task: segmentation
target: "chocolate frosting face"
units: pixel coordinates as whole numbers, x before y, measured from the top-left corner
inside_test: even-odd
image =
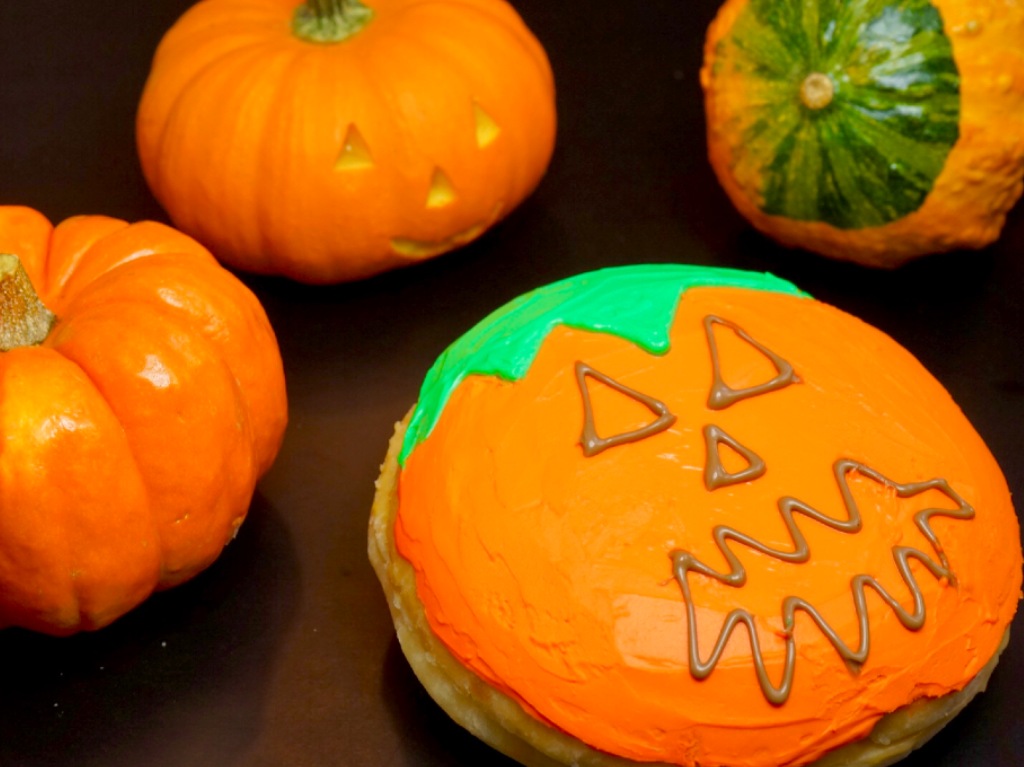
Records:
[[[658,343],[639,342],[637,334],[555,322],[518,376],[467,374],[455,385],[429,433],[413,442],[400,478],[395,546],[415,566],[418,593],[433,632],[468,669],[542,720],[605,752],[638,761],[754,767],[804,764],[867,733],[881,716],[922,696],[939,697],[965,686],[993,656],[1015,611],[1021,580],[1019,529],[1004,481],[989,452],[942,387],[894,341],[846,314],[794,292],[692,286],[657,311],[670,322]],[[505,338],[501,321],[474,334],[488,354]],[[550,293],[549,316],[565,316]],[[616,304],[635,308],[643,291]]]
[[[669,556],[686,605],[689,669],[695,680],[707,679],[719,662],[733,632],[741,622],[746,628],[753,668],[763,695],[773,705],[783,705],[791,694],[798,647],[792,633],[797,610],[808,614],[854,675],[869,658],[871,630],[865,590],[871,588],[892,609],[903,626],[914,632],[923,626],[926,616],[925,597],[908,563],[913,558],[926,568],[935,578],[955,585],[955,576],[929,521],[937,515],[958,519],[974,519],[974,510],[941,479],[900,485],[858,461],[840,457],[833,469],[846,512],[846,518],[834,518],[788,495],[778,499],[778,510],[793,546],[779,548],[763,542],[731,526],[717,525],[711,533],[730,570],[720,572],[685,550],[673,550]],[[735,543],[789,563],[805,563],[812,557],[809,545],[794,517],[800,515],[838,531],[855,534],[861,531],[861,513],[847,483],[847,475],[855,471],[886,486],[902,499],[936,488],[953,502],[953,509],[929,508],[917,513],[913,522],[933,547],[937,561],[919,549],[907,546],[891,547],[900,575],[913,597],[913,611],[907,611],[873,574],[861,573],[852,577],[850,586],[856,610],[860,638],[855,650],[848,646],[813,603],[795,594],[781,598],[786,647],[781,681],[776,685],[771,682],[760,644],[760,634],[752,613],[740,607],[729,612],[707,660],[700,658],[698,618],[689,582],[690,572],[712,578],[730,587],[742,588],[747,582],[747,571],[729,543]],[[644,440],[670,428],[677,419],[662,401],[620,383],[579,360],[574,365],[584,411],[584,427],[580,442],[585,456],[592,457],[610,448]],[[716,315],[706,315],[703,323],[710,353],[713,375],[707,405],[710,410],[723,410],[743,400],[763,396],[800,381],[792,364],[759,342],[737,324]],[[707,455],[703,480],[708,491],[761,478],[768,470],[764,460],[713,423],[703,427]],[[586,380],[589,376],[645,405],[657,418],[648,424],[605,438],[597,436],[592,402]],[[713,326],[724,325],[769,360],[777,373],[766,381],[734,389],[724,382],[721,358]],[[739,453],[749,465],[731,473],[724,468],[719,452],[722,443]]]

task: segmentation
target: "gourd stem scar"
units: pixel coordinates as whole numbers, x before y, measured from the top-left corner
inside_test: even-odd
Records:
[[[45,340],[56,319],[54,314],[41,302],[19,258],[12,254],[0,254],[0,351],[7,351],[17,347],[38,345]]]
[[[817,72],[811,72],[802,82],[800,88],[800,98],[802,103],[811,110],[822,110],[831,104],[835,94],[835,86],[830,76]]]

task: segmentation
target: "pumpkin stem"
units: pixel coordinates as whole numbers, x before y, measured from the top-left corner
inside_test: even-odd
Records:
[[[800,87],[800,100],[808,108],[814,110],[824,109],[832,102],[835,92],[835,85],[829,76],[818,72],[814,72],[807,75]]]
[[[307,42],[327,44],[340,42],[359,33],[373,18],[374,12],[359,0],[307,0],[296,9],[292,22],[293,34]]]
[[[40,300],[18,257],[14,255],[0,253],[0,351],[8,351],[16,347],[38,345],[46,338],[56,319],[54,314],[47,309]]]

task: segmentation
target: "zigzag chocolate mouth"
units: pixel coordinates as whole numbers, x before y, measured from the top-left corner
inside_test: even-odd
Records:
[[[870,626],[865,590],[872,588],[893,611],[905,629],[916,631],[924,625],[926,610],[923,593],[910,568],[909,560],[916,559],[937,579],[955,583],[955,576],[941,545],[930,524],[933,515],[965,520],[974,518],[975,510],[941,478],[901,485],[859,462],[844,458],[836,461],[833,467],[837,484],[848,515],[847,519],[833,518],[792,497],[779,498],[779,513],[793,542],[792,550],[774,548],[728,526],[716,526],[712,532],[716,545],[729,564],[729,572],[718,572],[684,549],[670,552],[675,578],[682,591],[687,613],[689,665],[691,675],[698,680],[707,678],[715,668],[732,633],[739,623],[746,624],[754,667],[763,695],[773,705],[784,704],[791,693],[796,657],[796,644],[793,632],[796,611],[801,610],[811,618],[855,675],[870,654]],[[945,495],[957,506],[953,509],[927,508],[914,514],[915,525],[931,544],[938,561],[919,549],[907,546],[892,546],[892,553],[901,577],[913,596],[913,611],[909,612],[870,574],[856,574],[850,584],[858,618],[860,638],[857,649],[851,649],[838,635],[813,604],[798,596],[790,595],[783,598],[782,613],[785,632],[786,652],[781,683],[776,687],[769,679],[753,615],[745,609],[735,609],[729,613],[707,661],[701,661],[698,645],[697,613],[689,584],[689,573],[694,572],[738,589],[746,583],[746,569],[729,544],[733,541],[787,563],[806,563],[810,557],[810,548],[794,517],[800,514],[838,531],[853,534],[860,531],[862,524],[861,514],[850,490],[847,476],[855,471],[893,490],[898,498],[906,498],[934,489]]]
[[[926,613],[923,593],[910,569],[909,559],[916,559],[937,579],[955,583],[955,575],[928,521],[935,515],[972,520],[975,510],[942,479],[906,484],[897,483],[858,461],[842,457],[833,464],[834,475],[847,513],[847,519],[835,519],[792,497],[779,498],[778,509],[794,546],[791,550],[774,548],[732,527],[720,525],[711,534],[730,567],[729,572],[718,572],[685,549],[670,552],[674,576],[682,591],[687,613],[689,666],[692,677],[705,680],[715,668],[734,629],[741,623],[746,624],[755,672],[764,697],[774,705],[782,705],[791,694],[797,649],[793,632],[796,611],[806,612],[854,674],[858,673],[870,653],[870,627],[865,592],[870,587],[890,606],[904,627],[915,632],[923,626]],[[857,574],[850,583],[858,619],[860,638],[857,649],[850,649],[812,603],[796,595],[787,596],[781,601],[786,647],[782,679],[776,687],[769,678],[754,617],[748,610],[734,609],[728,614],[707,662],[699,654],[697,616],[688,577],[692,571],[738,589],[746,584],[746,569],[729,544],[731,540],[787,563],[806,563],[810,558],[810,548],[794,517],[798,513],[840,532],[855,534],[862,528],[861,514],[849,487],[847,475],[854,471],[893,490],[898,498],[907,498],[935,488],[957,505],[952,509],[929,508],[915,514],[914,523],[931,544],[939,562],[917,548],[896,545],[891,550],[899,572],[913,596],[913,612],[909,612],[870,574]],[[578,360],[574,368],[584,407],[584,426],[580,441],[585,456],[592,457],[609,448],[647,438],[671,428],[677,418],[662,401],[624,385]],[[744,399],[771,393],[800,381],[791,364],[753,338],[734,322],[709,314],[703,320],[713,371],[707,408],[721,411]],[[767,471],[766,463],[757,454],[714,424],[703,426],[706,449],[704,484],[709,492],[725,486],[755,480]],[[598,436],[586,377],[591,377],[646,406],[657,418],[644,426],[607,437]],[[713,326],[724,325],[769,360],[777,375],[762,383],[736,390],[725,383]],[[726,471],[718,449],[723,443],[747,461],[747,467],[735,472]]]

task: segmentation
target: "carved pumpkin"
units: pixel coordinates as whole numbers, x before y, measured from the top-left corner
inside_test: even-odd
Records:
[[[57,635],[104,626],[142,601],[153,591],[181,583],[212,563],[244,521],[256,482],[276,457],[286,422],[286,402],[282,366],[274,334],[256,297],[195,241],[161,223],[130,223],[99,216],[75,216],[54,227],[39,213],[22,207],[0,207],[0,400],[0,626],[15,625]]]
[[[380,483],[370,530],[370,554],[387,593],[403,647],[427,688],[460,723],[525,764],[799,766],[829,756],[821,765],[889,763],[928,737],[986,683],[1015,610],[1021,581],[1019,530],[1005,481],[990,453],[945,391],[911,355],[882,333],[772,277],[724,270],[660,266],[602,270],[529,293],[492,315],[450,347],[429,372],[416,407],[397,431]]]
[[[710,160],[723,186],[738,210],[762,231],[785,244],[872,266],[894,267],[916,256],[959,248],[978,248],[995,241],[1024,186],[1024,6],[1002,0],[969,3],[961,0],[889,0],[867,3],[803,2],[799,0],[727,0],[707,34],[703,71]]]
[[[152,190],[177,226],[198,238],[227,264],[247,271],[277,274],[316,284],[355,279],[434,256],[471,241],[516,207],[538,184],[554,151],[555,109],[552,74],[544,50],[505,0],[373,0],[364,6],[357,0],[204,0],[189,10],[169,31],[158,48],[137,115],[137,139],[142,168]]]

